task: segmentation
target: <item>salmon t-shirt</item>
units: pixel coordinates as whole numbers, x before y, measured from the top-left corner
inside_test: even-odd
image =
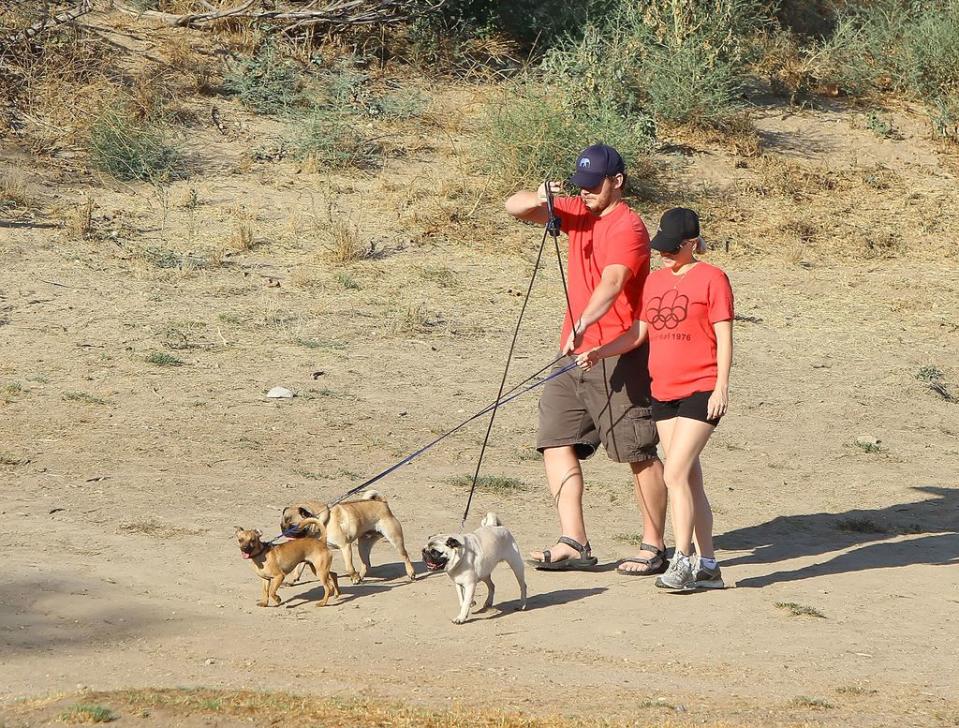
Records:
[[[554,201],[554,208],[561,219],[562,229],[569,237],[568,273],[568,291],[573,316],[578,320],[600,280],[605,267],[615,264],[625,265],[632,273],[623,289],[605,315],[586,330],[582,343],[575,351],[579,353],[612,341],[631,327],[638,314],[644,283],[649,272],[650,249],[648,232],[640,216],[622,202],[606,215],[599,217],[590,212],[580,197],[557,197]],[[560,347],[564,346],[571,331],[572,322],[567,311],[562,330]]]
[[[649,356],[648,362],[652,396],[659,401],[670,401],[685,398],[697,392],[714,390],[717,379],[717,345],[713,323],[733,319],[733,296],[728,277],[720,268],[699,261],[682,276],[674,275],[670,269],[658,269],[648,276],[643,293],[640,319],[648,324]]]

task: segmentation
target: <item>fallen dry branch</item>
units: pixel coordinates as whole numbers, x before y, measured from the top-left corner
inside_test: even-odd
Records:
[[[395,23],[438,10],[447,0],[335,0],[317,8],[316,0],[298,8],[288,7],[263,8],[261,0],[249,0],[232,8],[220,9],[213,7],[209,2],[203,1],[203,6],[210,9],[206,12],[178,14],[132,8],[120,0],[115,0],[114,7],[122,12],[144,18],[157,20],[165,24],[180,27],[195,27],[214,22],[229,19],[242,19],[257,23],[274,25],[276,30],[285,32],[316,25],[338,26]]]
[[[56,13],[47,6],[40,20],[26,28],[6,37],[3,43],[11,45],[29,40],[44,31],[67,23],[71,23],[93,10],[92,0],[80,0],[76,7],[64,11],[60,13]]]

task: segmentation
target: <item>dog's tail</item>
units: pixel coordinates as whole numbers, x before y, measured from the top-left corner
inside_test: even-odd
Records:
[[[373,500],[378,501],[385,502],[385,498],[376,490],[368,490],[363,493],[362,500]]]
[[[500,526],[502,525],[499,518],[497,514],[493,512],[488,512],[482,521],[480,526]]]
[[[326,530],[324,522],[317,518],[306,518],[301,520],[299,526],[306,532],[308,536],[320,539],[324,541],[326,540]]]

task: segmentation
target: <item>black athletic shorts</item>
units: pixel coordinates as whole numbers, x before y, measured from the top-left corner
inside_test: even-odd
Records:
[[[708,419],[708,401],[713,391],[703,391],[694,393],[685,398],[668,401],[651,400],[651,418],[657,422],[672,419],[676,417],[683,417],[700,421],[716,426],[722,418]]]

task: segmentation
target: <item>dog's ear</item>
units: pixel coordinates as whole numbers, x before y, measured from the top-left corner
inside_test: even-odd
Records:
[[[255,532],[258,537],[262,537],[262,532],[260,529],[256,529]]]
[[[314,518],[316,514],[314,514],[307,509],[303,507],[298,507],[298,511],[301,518]]]
[[[456,539],[452,537],[447,539],[445,545],[450,548],[453,549],[461,548],[462,544]]]
[[[235,526],[234,535],[235,537],[236,535],[236,534],[246,529],[240,526]]]

